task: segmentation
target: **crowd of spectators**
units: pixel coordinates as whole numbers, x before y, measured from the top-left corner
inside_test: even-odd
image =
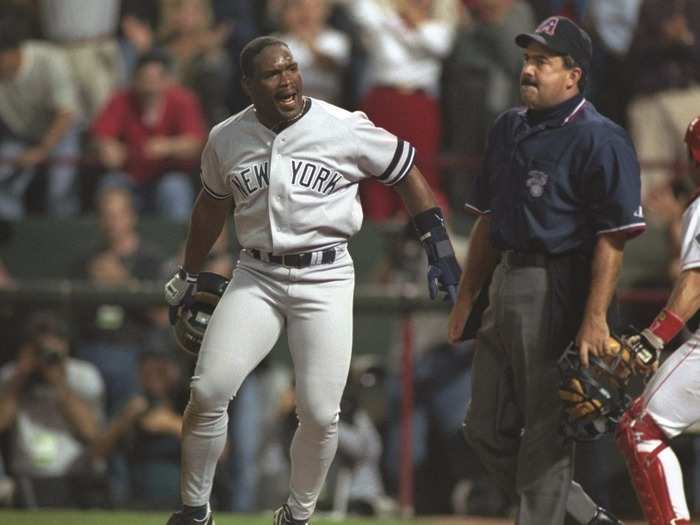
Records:
[[[466,185],[478,168],[487,128],[498,113],[517,103],[521,54],[512,42],[513,34],[532,28],[539,19],[552,14],[567,14],[583,24],[594,37],[595,61],[586,95],[607,115],[630,130],[642,163],[645,198],[675,179],[683,162],[682,133],[700,97],[697,62],[700,49],[700,7],[689,0],[308,0],[228,1],[216,0],[86,1],[76,0],[10,0],[2,6],[0,53],[0,219],[19,220],[27,210],[59,217],[93,212],[94,193],[106,184],[124,184],[135,192],[138,211],[186,221],[188,208],[198,188],[197,163],[208,128],[249,104],[240,87],[238,52],[251,37],[271,32],[288,42],[304,74],[307,93],[350,109],[362,109],[373,121],[412,142],[417,147],[417,162],[441,202],[459,216]],[[372,183],[360,187],[366,217],[374,221],[403,220],[397,199]]]
[[[240,87],[239,51],[255,35],[274,34],[288,43],[303,72],[306,94],[366,114],[376,123],[417,146],[417,163],[457,231],[469,230],[462,206],[469,182],[478,171],[487,132],[497,114],[518,103],[522,53],[512,38],[551,14],[566,14],[586,27],[594,39],[595,57],[586,95],[605,114],[630,131],[642,165],[643,197],[649,223],[669,243],[658,253],[668,271],[644,278],[664,287],[675,279],[680,214],[693,189],[685,175],[684,130],[700,106],[700,2],[683,0],[5,0],[0,7],[0,223],[16,223],[28,215],[50,219],[93,217],[99,227],[99,242],[93,246],[78,245],[68,278],[109,286],[126,286],[140,280],[161,281],[178,263],[178,254],[164,253],[139,234],[139,220],[154,217],[185,225],[198,187],[198,159],[210,127],[249,104]],[[92,506],[171,509],[178,506],[180,427],[193,361],[173,348],[165,308],[86,303],[74,312],[31,311],[15,347],[3,349],[0,389],[0,506]],[[507,514],[509,504],[481,471],[457,436],[468,398],[470,347],[449,348],[440,340],[446,325],[444,312],[417,316],[413,462],[423,475],[416,491],[418,511]],[[400,386],[395,362],[354,366],[343,407],[340,449],[324,502],[326,508],[369,514],[392,510],[391,498],[398,492]],[[219,465],[214,495],[217,509],[245,512],[276,505],[285,492],[288,444],[294,422],[293,379],[277,363],[266,360],[244,384],[230,408],[229,443]],[[401,227],[406,220],[395,194],[369,181],[359,187],[366,217],[391,238],[371,279],[380,283],[421,282],[422,253]],[[226,230],[210,256],[208,270],[230,276],[235,248]],[[14,271],[0,259],[0,287],[12,285]]]

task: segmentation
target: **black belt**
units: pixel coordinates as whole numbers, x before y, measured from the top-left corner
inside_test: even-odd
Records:
[[[336,258],[336,248],[330,248],[322,251],[308,252],[285,255],[277,255],[255,249],[246,250],[255,258],[267,262],[293,267],[300,268],[321,264],[329,264],[334,262]]]
[[[541,253],[521,252],[509,250],[502,252],[502,261],[510,267],[546,267],[548,263],[552,258],[550,255]]]

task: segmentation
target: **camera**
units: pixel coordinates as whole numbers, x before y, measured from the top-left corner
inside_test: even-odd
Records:
[[[40,362],[46,366],[52,366],[57,365],[63,362],[65,355],[62,350],[46,343],[41,342],[37,344],[38,350],[38,355]]]

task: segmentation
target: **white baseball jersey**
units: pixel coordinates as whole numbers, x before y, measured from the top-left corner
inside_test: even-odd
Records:
[[[211,196],[221,199],[233,196],[235,204],[234,218],[237,237],[242,247],[280,254],[288,254],[321,249],[344,242],[361,228],[363,216],[358,194],[358,182],[373,176],[385,185],[395,185],[407,175],[414,162],[415,148],[382,128],[377,128],[362,112],[350,112],[317,99],[305,97],[306,106],[302,117],[279,133],[275,133],[260,123],[252,106],[213,127],[202,155],[201,179],[204,188]]]
[[[696,198],[688,207],[683,214],[682,237],[681,260],[681,272],[690,269],[700,267],[700,199]]]
[[[666,359],[645,388],[644,395],[648,410],[656,422],[668,437],[675,437],[694,423],[700,421],[700,328],[692,337]],[[684,212],[683,219],[681,258],[681,270],[685,271],[700,267],[700,199],[695,199]]]

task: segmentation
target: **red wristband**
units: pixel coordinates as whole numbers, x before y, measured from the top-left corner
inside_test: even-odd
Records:
[[[664,344],[666,344],[675,337],[685,324],[684,321],[669,309],[663,309],[657,316],[649,327],[650,331],[663,340]]]

